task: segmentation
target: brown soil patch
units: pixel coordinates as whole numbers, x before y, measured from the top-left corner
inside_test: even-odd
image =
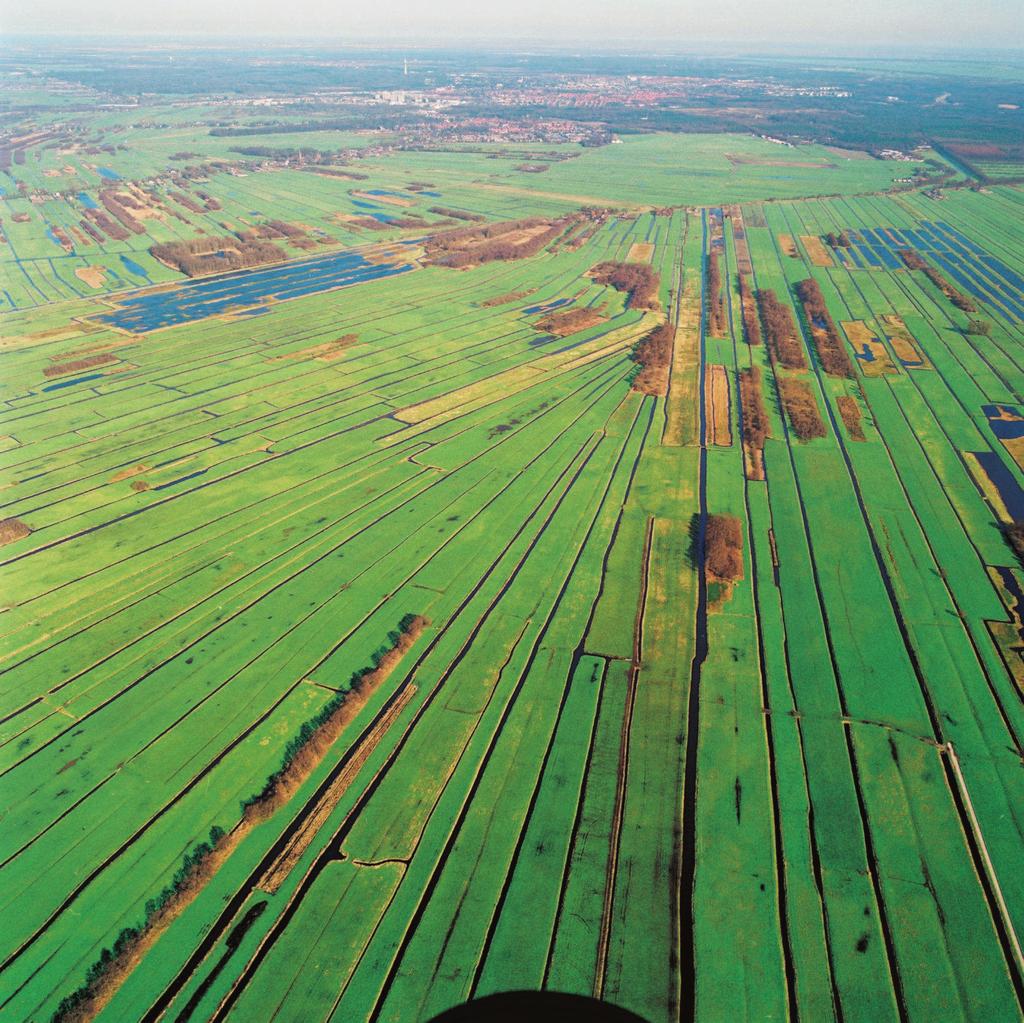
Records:
[[[377,203],[381,203],[404,208],[411,207],[416,203],[412,200],[397,196],[385,195],[378,195],[363,191],[354,191],[350,193],[354,198]]]
[[[706,367],[704,395],[708,443],[718,446],[730,446],[732,442],[730,419],[730,394],[727,370],[723,365],[710,365]]]
[[[636,242],[631,245],[627,255],[627,261],[632,262],[650,262],[655,251],[655,247],[653,243],[645,242]]]
[[[0,546],[3,546],[28,536],[31,532],[30,528],[20,520],[11,516],[10,518],[0,519]]]
[[[754,157],[736,154],[725,154],[726,158],[735,166],[754,166],[783,168],[831,169],[834,165],[826,161],[796,160],[788,160]]]
[[[787,234],[778,234],[778,243],[781,250],[786,256],[793,258],[799,258],[800,254],[793,237]]]
[[[818,236],[801,235],[800,239],[804,246],[813,265],[817,267],[830,267],[834,265],[832,257],[828,249]]]
[[[874,358],[870,359],[859,358],[860,369],[867,376],[879,376],[885,373],[895,373],[899,371],[891,360],[888,349],[869,326],[863,321],[841,321],[841,325],[856,353],[859,357],[866,351]]]
[[[852,160],[868,161],[875,158],[869,152],[862,150],[848,149],[836,146],[825,146],[824,148],[831,154],[840,158]]]
[[[931,368],[930,364],[925,358],[902,318],[897,315],[883,315],[882,320],[887,332],[887,337],[897,358],[908,368]]]
[[[87,267],[76,268],[75,275],[88,286],[94,288],[99,288],[103,285],[106,273],[106,268],[99,266],[91,266]]]
[[[336,339],[309,347],[301,350],[272,357],[269,362],[294,359],[309,358],[327,362],[340,358],[346,349],[350,347],[358,341],[358,334],[347,334]]]
[[[108,482],[115,483],[128,479],[138,475],[148,470],[149,466],[140,463],[134,466],[123,469],[114,474]]]
[[[521,291],[514,291],[485,300],[480,304],[484,307],[493,307],[511,303],[527,298],[534,293],[537,289],[530,289]]]

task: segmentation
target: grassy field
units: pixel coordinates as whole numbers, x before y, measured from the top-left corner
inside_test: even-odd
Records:
[[[198,137],[172,108],[120,134],[128,149],[86,158],[31,148],[3,187],[0,437],[4,592],[0,652],[0,1020],[415,1020],[492,991],[541,988],[596,995],[652,1020],[1019,1020],[1024,1005],[1022,837],[1024,833],[1024,571],[1002,534],[1024,511],[1024,191],[946,189],[941,200],[892,184],[914,166],[735,136],[640,136],[554,162],[540,175],[483,152],[369,152],[345,164],[366,179],[340,179],[293,167],[213,173],[188,185],[215,198],[220,209],[175,207],[165,170],[175,150],[228,157],[228,139]],[[424,228],[353,228],[366,211],[439,219],[438,204],[495,221],[616,207],[532,256],[454,270],[423,259]],[[278,219],[330,237],[278,267],[187,284],[148,247]],[[103,184],[91,163],[155,191],[165,215],[144,218],[144,233],[66,252],[45,227],[76,227]],[[790,309],[805,368],[788,368],[744,331],[740,280]],[[641,309],[588,271],[634,252],[659,273],[658,309]],[[674,329],[667,397],[634,389],[636,343],[663,321]],[[796,286],[818,283],[851,375],[827,373]],[[729,579],[710,570],[710,516],[739,522],[739,570]],[[546,312],[566,305],[592,308],[591,325],[564,337],[538,329]],[[740,399],[740,374],[756,367],[768,436],[744,442],[756,408]],[[372,148],[372,137],[273,136],[269,144]],[[784,396],[798,384],[822,424],[811,440]],[[313,273],[332,253],[354,258],[355,277]],[[310,753],[309,735],[341,705],[341,726]],[[92,975],[94,1002],[57,1011]],[[898,252],[910,246],[935,273],[908,269]],[[95,264],[107,275],[91,288],[73,270]],[[720,296],[710,296],[709,257],[719,266]],[[39,199],[54,181],[76,194]],[[225,308],[195,298],[234,295]],[[306,284],[281,291],[281,272]],[[424,626],[399,642],[412,615]]]

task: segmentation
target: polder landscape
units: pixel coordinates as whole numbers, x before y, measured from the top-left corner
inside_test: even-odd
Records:
[[[423,1022],[467,1000],[520,989],[597,997],[652,1023],[667,1021],[1015,1021],[1024,1005],[1024,63],[972,60],[870,62],[292,49],[282,51],[17,44],[0,54],[0,1021]]]

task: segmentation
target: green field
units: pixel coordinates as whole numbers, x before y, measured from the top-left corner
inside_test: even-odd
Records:
[[[489,992],[540,988],[599,996],[651,1020],[1017,1021],[1024,1007],[1024,773],[1024,571],[1003,534],[1024,512],[1024,194],[1012,184],[971,191],[955,176],[937,199],[905,182],[919,165],[735,135],[642,135],[593,150],[567,146],[545,173],[523,173],[513,152],[375,150],[344,162],[358,180],[292,167],[224,169],[187,183],[216,201],[199,213],[173,203],[172,152],[238,160],[237,144],[372,149],[380,138],[335,132],[223,140],[193,131],[194,110],[152,107],[147,128],[106,113],[95,127],[127,147],[98,155],[33,148],[7,172],[2,214],[0,517],[28,528],[4,534],[0,664],[0,1021],[49,1020],[131,927],[149,939],[130,964],[116,956],[93,1016],[105,1021],[415,1021]],[[121,326],[119,309],[189,301],[181,275],[148,254],[153,245],[277,220],[328,236],[308,252],[282,242],[295,274],[311,259],[409,243],[406,273],[236,306],[149,331]],[[352,226],[366,210],[438,220],[437,204],[499,221],[603,208],[604,214],[531,256],[458,269],[426,264],[422,228]],[[140,235],[65,249],[46,230],[79,226],[90,199],[131,182],[153,189],[161,204]],[[341,693],[353,711],[343,730],[274,810],[252,824],[242,810],[284,763],[288,743]],[[791,308],[808,367],[790,371],[743,334],[740,279]],[[854,368],[848,378],[825,373],[795,285],[816,280]],[[643,311],[588,274],[595,263],[641,258],[660,274],[660,309]],[[633,348],[663,319],[675,327],[667,396],[638,393]],[[725,585],[704,564],[708,515],[734,515],[742,525],[742,574]],[[222,855],[155,928],[152,903],[213,829],[223,831]],[[759,474],[745,457],[738,374],[758,366],[769,428]],[[779,397],[783,379],[809,387],[825,436],[802,441]],[[410,614],[429,622],[377,689],[358,690]],[[598,322],[562,337],[537,329],[551,302],[594,310]],[[969,312],[894,253],[912,246],[975,307]],[[720,265],[724,316],[710,325],[707,267],[712,253]],[[726,410],[707,399],[714,378],[725,380]],[[107,272],[94,288],[73,272],[93,265]],[[857,408],[863,440],[843,422]]]

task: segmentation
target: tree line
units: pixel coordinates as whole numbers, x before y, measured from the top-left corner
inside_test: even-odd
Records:
[[[621,292],[627,293],[627,308],[656,310],[661,307],[656,294],[661,280],[659,276],[647,263],[605,261],[594,266],[590,272],[590,276],[602,284],[608,285]]]
[[[821,289],[817,281],[811,278],[797,282],[796,292],[803,306],[821,364],[826,373],[839,377],[852,378],[855,373],[845,345],[829,312]]]
[[[634,348],[631,354],[632,360],[638,364],[639,368],[631,383],[632,388],[642,394],[664,396],[667,390],[675,332],[670,323],[661,324],[648,333]]]
[[[790,308],[779,301],[774,291],[767,289],[758,289],[757,297],[768,346],[773,358],[786,368],[796,370],[802,370],[807,368],[805,352]]]
[[[923,271],[932,283],[958,308],[966,312],[976,312],[977,308],[972,300],[954,287],[938,270],[930,265],[915,249],[900,249],[898,253],[908,269]]]
[[[804,381],[791,377],[777,377],[776,380],[781,402],[787,414],[794,432],[800,440],[807,440],[826,436],[827,432],[816,400],[810,386]]]

